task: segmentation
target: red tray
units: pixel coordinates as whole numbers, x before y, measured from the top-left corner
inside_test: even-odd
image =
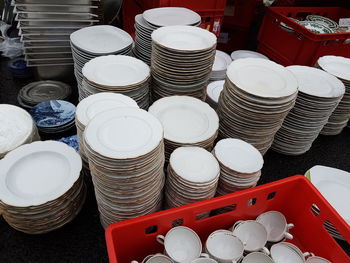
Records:
[[[325,55],[334,55],[350,57],[350,33],[320,34],[315,34],[287,17],[290,17],[302,20],[309,14],[320,15],[330,18],[337,22],[341,18],[350,18],[350,10],[345,8],[337,7],[269,7],[266,13],[258,37],[259,42],[258,51],[266,55],[273,60],[285,66],[296,64],[297,65],[303,65],[314,66],[318,58]],[[293,33],[284,30],[281,26],[281,22],[294,29]]]
[[[319,256],[329,259],[334,263],[350,263],[350,258],[324,228],[324,223],[329,220],[349,244],[350,240],[350,229],[348,225],[304,176],[294,176],[292,177],[254,188],[176,208],[112,224],[106,230],[106,240],[110,263],[129,263],[133,260],[141,261],[147,255],[163,251],[162,246],[155,240],[158,234],[164,234],[175,225],[181,224],[189,227],[196,231],[204,242],[209,234],[215,230],[231,227],[236,220],[255,219],[259,214],[271,210],[278,210],[286,216],[288,222],[296,225],[291,231],[294,237],[292,242],[297,245],[304,251],[312,252]],[[199,214],[228,206],[233,206],[235,210],[200,220],[196,219]],[[317,205],[321,213],[317,216],[310,210],[313,204]]]

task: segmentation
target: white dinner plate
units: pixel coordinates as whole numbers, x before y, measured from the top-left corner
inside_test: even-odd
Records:
[[[284,67],[276,63],[269,60],[258,58],[248,58],[244,59],[239,59],[232,62],[227,70],[227,76],[234,85],[246,92],[253,95],[265,98],[280,98],[290,96],[297,92],[298,83],[294,75]]]
[[[350,226],[350,207],[348,202],[350,195],[350,173],[339,169],[318,165],[316,165],[306,172],[306,176],[321,193],[334,208],[343,218]]]
[[[266,56],[260,53],[254,51],[246,50],[237,50],[231,53],[231,57],[233,61],[238,59],[251,58],[260,58],[268,60],[270,59]]]
[[[149,23],[155,26],[162,27],[162,26],[185,25],[193,25],[198,24],[201,20],[201,16],[195,12],[189,9],[180,7],[160,7],[162,8],[157,8],[146,10],[143,14],[143,18]]]
[[[318,64],[322,69],[335,76],[345,80],[350,81],[350,58],[347,58],[339,56],[324,56],[320,58],[319,57]]]
[[[79,177],[82,166],[82,162],[80,157],[73,148],[64,143],[53,141],[42,141],[20,146],[6,155],[0,162],[0,200],[6,204],[19,207],[42,205],[47,202],[58,198],[70,189]]]
[[[224,88],[225,80],[221,80],[219,81],[214,81],[208,84],[207,89],[207,94],[210,98],[212,100],[217,103],[218,103],[219,97],[221,93]]]

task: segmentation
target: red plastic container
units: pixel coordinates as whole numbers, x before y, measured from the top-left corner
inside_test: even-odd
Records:
[[[263,212],[271,210],[278,210],[286,216],[288,222],[296,224],[291,232],[294,236],[293,242],[304,251],[309,251],[326,258],[335,263],[350,263],[350,258],[324,228],[325,221],[331,222],[347,241],[350,242],[350,228],[347,224],[304,176],[294,176],[279,181],[220,197],[156,213],[110,225],[106,230],[106,240],[110,263],[128,263],[135,259],[141,262],[145,256],[153,253],[162,252],[164,248],[155,240],[158,234],[164,234],[175,225],[182,224],[191,228],[198,233],[204,243],[208,235],[215,230],[231,227],[235,221],[243,219],[254,219]],[[235,210],[200,220],[196,219],[199,214],[231,205]],[[310,210],[313,204],[317,205],[321,213],[317,216]]]
[[[285,66],[294,64],[299,65],[306,65],[313,66],[319,57],[326,55],[337,55],[346,57],[350,57],[350,39],[350,33],[320,34],[315,34],[287,17],[290,17],[302,20],[309,14],[313,14],[325,16],[338,22],[340,18],[350,18],[350,10],[339,7],[270,7],[267,11],[262,25],[258,37],[259,42],[258,51],[266,55],[277,62]],[[294,32],[289,32],[281,27],[281,22],[294,29]]]

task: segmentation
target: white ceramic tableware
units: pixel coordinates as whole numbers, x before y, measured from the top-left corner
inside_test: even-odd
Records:
[[[219,263],[215,260],[210,258],[199,258],[194,260],[190,263]]]
[[[270,250],[271,254],[271,258],[276,262],[274,263],[304,263],[306,257],[313,256],[313,254],[308,252],[302,253],[299,248],[294,245],[290,243],[285,242],[281,242],[273,245]]]
[[[312,256],[308,258],[307,257],[306,263],[330,263],[332,262],[324,258],[316,256]]]
[[[165,255],[161,254],[156,254],[154,255],[150,255],[144,258],[145,259],[141,262],[144,263],[174,263],[174,261],[170,258]],[[138,263],[137,261],[133,261],[130,263]]]
[[[247,255],[242,259],[241,263],[274,263],[274,262],[269,256],[264,253],[260,252],[252,252]]]
[[[266,56],[260,53],[254,51],[246,50],[237,50],[233,52],[232,51],[231,56],[232,60],[234,61],[238,59],[253,58],[260,58],[264,59],[269,60]]]

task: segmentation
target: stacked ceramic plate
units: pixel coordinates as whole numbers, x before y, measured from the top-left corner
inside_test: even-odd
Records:
[[[152,34],[152,58],[151,67],[153,80],[152,85],[152,97],[153,101],[167,96],[176,95],[183,95],[192,96],[204,100],[205,96],[205,90],[211,72],[216,50],[216,36],[212,33],[204,29],[192,26],[167,26],[155,30]]]
[[[228,138],[219,141],[212,152],[219,162],[221,171],[217,192],[218,195],[223,195],[237,191],[250,188],[255,186],[260,178],[264,161],[260,152],[253,146],[241,140],[237,139]]]
[[[226,80],[220,80],[218,81],[214,81],[209,83],[206,90],[206,101],[212,108],[216,110],[217,108],[220,95],[224,87],[225,81]]]
[[[334,111],[330,117],[327,123],[321,132],[321,134],[326,135],[336,135],[342,132],[347,123],[350,118],[350,59],[342,57],[336,56],[326,56],[319,58],[316,66],[333,75],[343,82],[345,86],[345,93],[337,108]]]
[[[152,43],[151,35],[153,31],[160,27],[166,26],[177,25],[183,25],[198,26],[201,22],[201,17],[195,12],[189,9],[180,7],[164,7],[160,8],[156,8],[147,10],[142,14],[135,15],[135,31],[136,35],[135,40],[135,45],[134,52],[135,56],[150,65],[151,63],[151,48],[152,50],[151,41]]]
[[[337,106],[342,98],[345,91],[344,84],[335,77],[321,70],[304,66],[291,66],[286,68],[291,71],[297,78],[299,85],[299,93],[294,107],[285,119],[281,128],[276,134],[272,147],[275,151],[286,154],[293,155],[303,154],[310,149],[313,142],[317,137],[324,126],[327,122],[329,117]]]
[[[161,208],[162,200],[162,191],[165,179],[163,170],[164,162],[163,128],[159,121],[150,114],[143,110],[135,108],[120,108],[112,110],[106,111],[95,116],[89,123],[85,130],[84,135],[85,152],[88,158],[98,206],[100,213],[101,224],[106,227],[111,223],[143,215],[157,211]]]
[[[39,234],[48,232],[61,227],[74,219],[79,212],[85,200],[85,186],[80,175],[82,164],[81,159],[74,149],[61,142],[49,141],[43,142],[35,142],[21,146],[7,154],[5,158],[0,162],[1,169],[0,170],[0,205],[4,219],[14,228],[20,231],[31,234]]]
[[[36,105],[42,102],[50,100],[69,100],[71,93],[71,87],[63,82],[46,80],[47,81],[43,81],[33,82],[23,87],[19,92],[17,99],[20,106],[28,110],[29,110]]]
[[[30,143],[33,141],[40,140],[37,129],[33,120],[29,113],[22,109],[16,106],[7,104],[0,104],[0,135],[0,159],[2,159],[7,153],[20,146],[24,144]]]
[[[53,134],[62,133],[71,130],[75,125],[75,111],[76,107],[71,103],[66,101],[58,100],[50,100],[38,104],[31,109],[30,112],[34,120],[36,125],[41,133],[48,134]]]
[[[335,32],[339,27],[339,25],[334,21],[326,17],[321,16],[317,15],[308,15],[306,18],[306,20],[316,22],[319,24],[321,24],[329,28]]]
[[[219,80],[223,80],[226,78],[226,74],[227,68],[230,64],[232,61],[231,57],[226,53],[222,51],[218,50],[216,50],[215,58],[214,62],[210,76],[210,80],[212,81]]]
[[[165,200],[167,209],[180,206],[198,201],[210,199],[215,195],[220,173],[220,168],[218,162],[212,154],[204,149],[199,147],[180,147],[173,152],[170,157],[167,176],[165,192]]]
[[[231,59],[234,61],[238,59],[251,58],[260,58],[269,60],[269,58],[262,54],[254,51],[246,50],[237,50],[231,53]]]
[[[14,0],[13,3],[19,30],[20,39],[24,46],[25,58],[28,66],[61,65],[73,64],[72,55],[69,42],[69,35],[76,30],[100,22],[100,2],[92,0],[64,0],[32,0],[28,1],[24,0]]]
[[[130,35],[126,32],[116,27],[107,25],[99,25],[84,28],[74,32],[70,36],[70,43],[74,61],[74,70],[78,85],[79,95],[80,99],[82,99],[81,94],[81,86],[83,78],[82,69],[86,63],[96,57],[113,54],[116,55],[130,55],[132,47],[133,41]]]
[[[94,118],[99,113],[117,108],[124,107],[133,107],[138,108],[137,103],[131,98],[121,94],[113,93],[102,92],[88,97],[82,100],[78,105],[76,111],[76,115],[75,122],[77,130],[77,134],[79,143],[79,152],[85,164],[88,163],[88,160],[85,153],[83,141],[83,135],[85,128],[88,124],[90,120]]]
[[[76,152],[80,151],[79,150],[78,139],[77,135],[71,135],[73,136],[63,137],[59,139],[55,139],[57,140],[55,141],[62,142],[75,149]]]
[[[82,71],[84,78],[81,90],[81,99],[100,92],[111,92],[124,94],[134,99],[139,104],[140,108],[147,109],[149,105],[149,92],[150,70],[149,66],[141,60],[129,56],[117,55],[109,55],[95,58],[85,64]]]
[[[246,59],[239,59],[232,62],[227,71],[227,76],[224,88],[219,99],[218,112],[220,119],[220,129],[219,136],[222,138],[239,138],[253,145],[263,154],[269,149],[273,141],[274,136],[281,126],[284,119],[290,110],[294,105],[297,94],[298,82],[292,73],[282,66],[271,61],[259,58],[248,58]]]
[[[215,111],[207,104],[195,98],[187,96],[173,96],[159,99],[149,108],[149,112],[157,118],[162,124],[164,129],[165,147],[165,151],[166,161],[168,161],[171,153],[177,148],[183,146],[197,146],[202,147],[210,151],[212,148],[218,132],[219,126],[219,118]]]

